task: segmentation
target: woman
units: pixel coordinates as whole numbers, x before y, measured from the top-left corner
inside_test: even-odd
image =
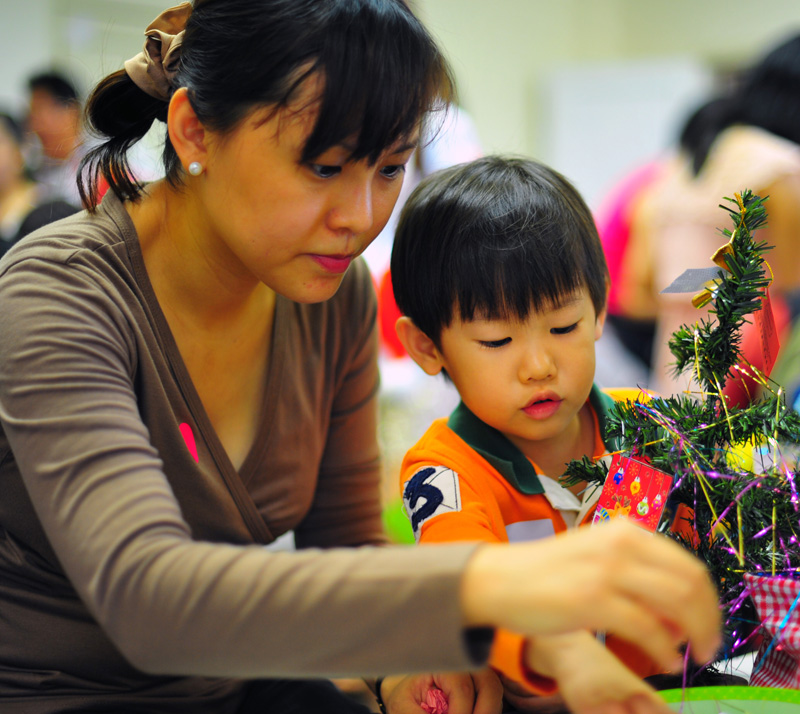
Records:
[[[323,684],[276,682],[276,678],[389,674],[411,670],[464,670],[482,665],[495,624],[530,634],[598,626],[630,637],[666,664],[675,656],[676,637],[692,637],[700,654],[710,655],[718,638],[714,593],[702,568],[678,548],[622,527],[544,547],[348,548],[381,543],[375,413],[377,386],[375,300],[366,266],[356,259],[389,218],[424,113],[437,105],[449,71],[431,39],[401,0],[203,0],[168,10],[151,25],[144,53],[99,85],[89,103],[89,118],[108,140],[87,157],[85,193],[90,210],[16,246],[0,264],[0,576],[0,696],[7,712],[122,711],[174,712],[343,711]],[[166,120],[165,180],[141,187],[131,180],[124,156],[156,119]],[[391,712],[417,705],[420,677],[383,692]],[[300,553],[270,552],[260,546],[293,528]],[[552,567],[559,562],[559,576],[544,584],[522,574]],[[94,205],[98,173],[112,186],[101,205]]]

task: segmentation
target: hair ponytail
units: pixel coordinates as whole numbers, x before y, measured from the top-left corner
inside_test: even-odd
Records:
[[[110,189],[122,200],[136,200],[141,193],[143,186],[131,171],[127,151],[147,133],[156,119],[165,122],[168,104],[145,93],[135,84],[124,70],[120,70],[104,78],[93,91],[87,103],[85,114],[87,127],[92,133],[105,139],[100,145],[90,150],[81,161],[78,178],[78,187],[83,204],[92,212],[96,209],[99,199],[99,183],[102,176],[108,184]]]

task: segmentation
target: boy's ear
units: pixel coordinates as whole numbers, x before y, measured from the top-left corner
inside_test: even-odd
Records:
[[[605,322],[607,314],[607,309],[605,306],[602,311],[596,316],[595,331],[595,341],[599,340],[602,335]]]
[[[443,367],[441,356],[438,349],[432,340],[416,326],[414,322],[406,316],[401,316],[395,323],[396,332],[401,343],[411,357],[427,374],[432,376],[440,373]]]
[[[191,162],[198,162],[205,167],[208,153],[206,132],[189,101],[187,88],[183,87],[175,91],[170,101],[168,110],[167,125],[170,140],[185,170]]]
[[[610,281],[606,279],[604,308],[596,315],[595,334],[595,341],[599,340],[602,335],[607,314],[607,309],[610,290]]]

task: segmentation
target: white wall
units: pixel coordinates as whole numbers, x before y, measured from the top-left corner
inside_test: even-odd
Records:
[[[747,0],[491,0],[416,0],[419,12],[447,52],[458,77],[463,105],[473,115],[486,150],[527,154],[553,164],[579,185],[590,201],[637,160],[649,158],[654,148],[669,144],[694,95],[698,100],[716,72],[742,65],[791,32],[800,32],[800,3],[795,0],[762,0],[756,6]],[[629,81],[627,92],[620,80]]]
[[[555,167],[574,183],[590,206],[596,208],[614,184],[643,163],[662,155],[673,146],[676,127],[681,126],[685,118],[709,93],[714,85],[714,77],[706,64],[690,56],[580,63],[562,66],[544,74],[540,95],[540,124],[538,154],[541,160]]]
[[[413,0],[422,18],[439,39],[457,72],[463,103],[475,120],[486,150],[528,154],[552,162],[590,194],[600,193],[605,171],[609,181],[639,156],[646,158],[654,146],[667,144],[673,136],[675,119],[691,94],[717,69],[740,65],[786,34],[800,30],[799,0],[761,0],[756,6],[746,0],[478,0]],[[123,61],[140,50],[144,29],[157,13],[178,0],[10,0],[3,0],[0,16],[0,106],[23,107],[25,78],[32,72],[54,63],[68,68],[86,89],[103,75],[120,67]],[[600,101],[585,91],[586,103],[580,103],[582,87],[612,91],[626,75],[631,81],[630,91],[618,93],[619,100]],[[633,134],[619,120],[629,115],[631,100],[643,114]],[[583,171],[577,160],[579,151],[597,164]],[[682,71],[692,74],[689,88],[675,83]],[[652,70],[654,85],[648,86],[648,72]]]
[[[565,65],[631,59],[649,59],[682,56],[716,67],[738,65],[791,31],[800,32],[800,3],[795,0],[762,0],[755,6],[748,0],[491,0],[415,0],[419,13],[445,49],[457,72],[464,106],[472,113],[490,150],[519,150],[537,155],[541,143],[538,98],[545,76]]]
[[[32,73],[51,68],[57,68],[68,73],[84,92],[103,76],[121,67],[123,61],[141,50],[144,29],[156,15],[170,4],[169,0],[43,0],[2,0],[0,18],[0,104],[13,109],[23,109],[26,97],[25,80]]]
[[[52,12],[49,0],[28,0],[13,2],[6,0],[0,13],[0,111],[8,111],[16,113],[22,110],[25,95],[24,84],[27,76],[50,62],[51,53],[49,45],[52,34]]]

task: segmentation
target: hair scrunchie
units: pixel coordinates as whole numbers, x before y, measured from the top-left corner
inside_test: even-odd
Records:
[[[124,69],[133,82],[143,91],[149,95],[165,102],[169,101],[173,88],[172,84],[180,62],[180,50],[187,21],[192,11],[192,2],[184,2],[162,12],[145,30],[145,41],[143,51],[124,63]]]

